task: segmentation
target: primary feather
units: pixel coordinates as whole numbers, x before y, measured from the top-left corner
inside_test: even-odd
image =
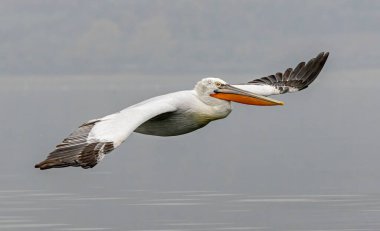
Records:
[[[300,91],[308,87],[316,78],[322,69],[329,55],[329,52],[321,52],[318,56],[312,59],[308,63],[303,62],[299,63],[294,70],[291,68],[286,69],[283,73],[280,72],[260,78],[251,81],[245,84],[241,84],[233,85],[245,90],[250,91],[254,93],[266,96],[272,95],[283,94],[289,92],[295,92]]]

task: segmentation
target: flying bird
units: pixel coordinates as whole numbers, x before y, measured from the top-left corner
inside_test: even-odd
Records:
[[[34,166],[40,169],[59,168],[71,166],[85,168],[91,168],[98,164],[107,154],[122,144],[132,132],[158,136],[175,136],[185,134],[206,126],[209,122],[227,117],[232,110],[231,102],[236,102],[244,104],[266,106],[282,105],[284,103],[266,96],[295,92],[305,89],[314,81],[322,69],[328,57],[329,52],[323,52],[308,62],[301,62],[294,69],[288,68],[283,73],[279,72],[275,74],[253,80],[247,83],[232,85],[218,78],[204,78],[197,83],[193,90],[181,91],[155,97],[129,107],[119,112],[97,119],[91,120],[83,124],[57,145],[55,150],[51,152],[45,160]]]

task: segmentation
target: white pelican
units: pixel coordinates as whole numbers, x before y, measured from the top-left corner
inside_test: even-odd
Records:
[[[231,113],[231,101],[245,104],[267,106],[284,104],[280,101],[266,97],[266,96],[299,91],[306,88],[318,76],[328,57],[329,53],[322,52],[316,57],[311,59],[305,66],[305,62],[299,63],[295,69],[289,68],[283,73],[278,73],[257,79],[244,84],[231,85],[218,78],[205,78],[198,82],[193,90],[181,91],[152,98],[127,108],[119,112],[97,119],[91,120],[83,124],[60,143],[53,152],[48,155],[47,159],[35,165],[36,168],[45,169],[72,166],[86,168],[92,168],[108,153],[119,146],[133,132],[159,136],[174,136],[188,133],[203,127],[212,121],[224,118]]]

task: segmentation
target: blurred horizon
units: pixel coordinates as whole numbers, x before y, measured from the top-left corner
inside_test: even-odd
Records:
[[[211,1],[124,1],[46,1],[42,0],[30,1],[19,1],[3,0],[0,6],[0,78],[7,75],[15,76],[20,75],[99,75],[131,73],[164,75],[185,74],[200,74],[204,76],[226,74],[252,74],[282,71],[302,61],[306,61],[323,51],[330,51],[329,70],[380,69],[380,46],[376,46],[380,38],[380,30],[375,30],[380,20],[380,2],[370,1],[339,0],[335,1],[303,1],[299,0],[283,1]]]

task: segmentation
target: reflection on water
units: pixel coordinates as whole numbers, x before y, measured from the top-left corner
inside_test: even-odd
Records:
[[[0,190],[0,230],[48,230],[73,231],[96,230],[133,230],[137,231],[158,230],[172,231],[211,230],[336,230],[380,230],[380,195],[374,195],[256,195],[240,192],[236,193],[212,191],[191,191],[115,190],[111,192],[103,188],[92,192],[82,192],[70,189],[71,193],[42,190]]]

